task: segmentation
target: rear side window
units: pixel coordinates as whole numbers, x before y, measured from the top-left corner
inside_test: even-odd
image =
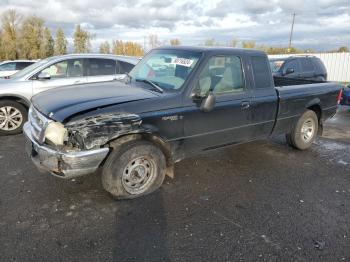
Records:
[[[312,60],[314,64],[314,66],[319,72],[320,73],[326,73],[327,71],[322,61],[318,58],[313,58]]]
[[[0,65],[0,71],[10,71],[15,70],[15,62],[9,62],[11,63],[7,63]]]
[[[72,60],[68,60],[68,77],[82,77],[84,74],[84,70],[83,59],[70,59]]]
[[[251,59],[252,66],[255,84],[255,87],[260,89],[261,88],[268,88],[272,86],[271,78],[271,74],[269,70],[269,66],[266,57],[260,56],[252,56]]]
[[[90,60],[89,58],[88,75],[89,76],[95,76],[112,75],[116,74],[116,61],[111,59],[109,59],[91,58]]]
[[[311,59],[307,58],[301,58],[301,68],[303,72],[308,71],[313,71],[314,69],[313,65],[311,61]]]
[[[118,61],[118,65],[119,67],[117,72],[120,74],[123,74],[128,73],[133,69],[134,65],[126,62],[120,61]]]
[[[283,67],[283,71],[285,71],[282,73],[285,73],[288,68],[290,68],[294,70],[294,72],[298,72],[300,71],[299,68],[299,63],[297,59],[292,59],[294,60],[290,60],[286,61]]]
[[[32,62],[17,62],[16,65],[16,70],[21,70],[30,65],[34,63]]]

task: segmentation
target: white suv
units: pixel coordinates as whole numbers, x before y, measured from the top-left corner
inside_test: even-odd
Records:
[[[0,79],[0,135],[8,135],[21,133],[23,125],[27,120],[27,113],[30,103],[31,97],[40,92],[59,87],[64,86],[87,83],[109,81],[121,79],[137,64],[140,59],[132,57],[111,55],[93,54],[72,54],[70,55],[56,56],[41,60],[29,66],[6,79]]]

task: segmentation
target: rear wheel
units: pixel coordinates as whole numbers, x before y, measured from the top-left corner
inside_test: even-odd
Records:
[[[317,116],[315,112],[310,110],[307,110],[299,119],[296,124],[293,128],[292,132],[286,135],[286,139],[288,144],[300,150],[305,150],[309,148],[315,140],[317,136],[318,130],[318,120]]]
[[[166,164],[165,158],[161,150],[150,142],[138,140],[140,141],[135,141],[129,142],[113,150],[105,163],[102,174],[102,184],[105,190],[109,192],[113,196],[118,199],[130,199],[139,197],[150,193],[159,188],[162,184],[165,176]]]
[[[21,104],[15,101],[7,100],[4,100],[0,101],[0,135],[13,135],[21,133],[24,124],[27,120],[27,111],[25,107]]]

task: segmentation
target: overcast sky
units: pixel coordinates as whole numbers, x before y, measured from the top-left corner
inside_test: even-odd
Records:
[[[50,29],[55,31],[57,27],[62,27],[68,37],[72,35],[75,25],[80,24],[95,35],[93,46],[96,51],[100,41],[118,39],[136,41],[143,45],[145,36],[156,33],[161,41],[167,41],[172,38],[179,38],[184,45],[198,45],[204,43],[205,39],[215,38],[218,43],[226,44],[233,38],[240,40],[252,40],[260,44],[266,44],[276,46],[287,46],[289,38],[292,17],[292,13],[296,12],[296,21],[294,29],[293,45],[302,48],[313,48],[317,50],[327,50],[341,46],[350,46],[350,0],[247,0],[243,1],[223,0],[195,0],[191,1],[179,0],[44,0],[0,0],[0,12],[13,8],[24,14],[34,14],[43,18]]]

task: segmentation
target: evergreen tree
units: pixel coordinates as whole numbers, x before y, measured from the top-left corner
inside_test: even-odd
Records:
[[[62,55],[67,53],[67,41],[64,34],[63,30],[60,28],[58,28],[56,32],[56,38],[54,42],[54,55]]]
[[[54,52],[54,40],[49,29],[47,27],[44,29],[43,36],[43,40],[41,48],[41,58],[45,58],[48,57],[53,56]]]
[[[82,29],[80,25],[77,25],[74,34],[74,52],[77,53],[85,53],[89,52],[91,36],[88,32]]]

